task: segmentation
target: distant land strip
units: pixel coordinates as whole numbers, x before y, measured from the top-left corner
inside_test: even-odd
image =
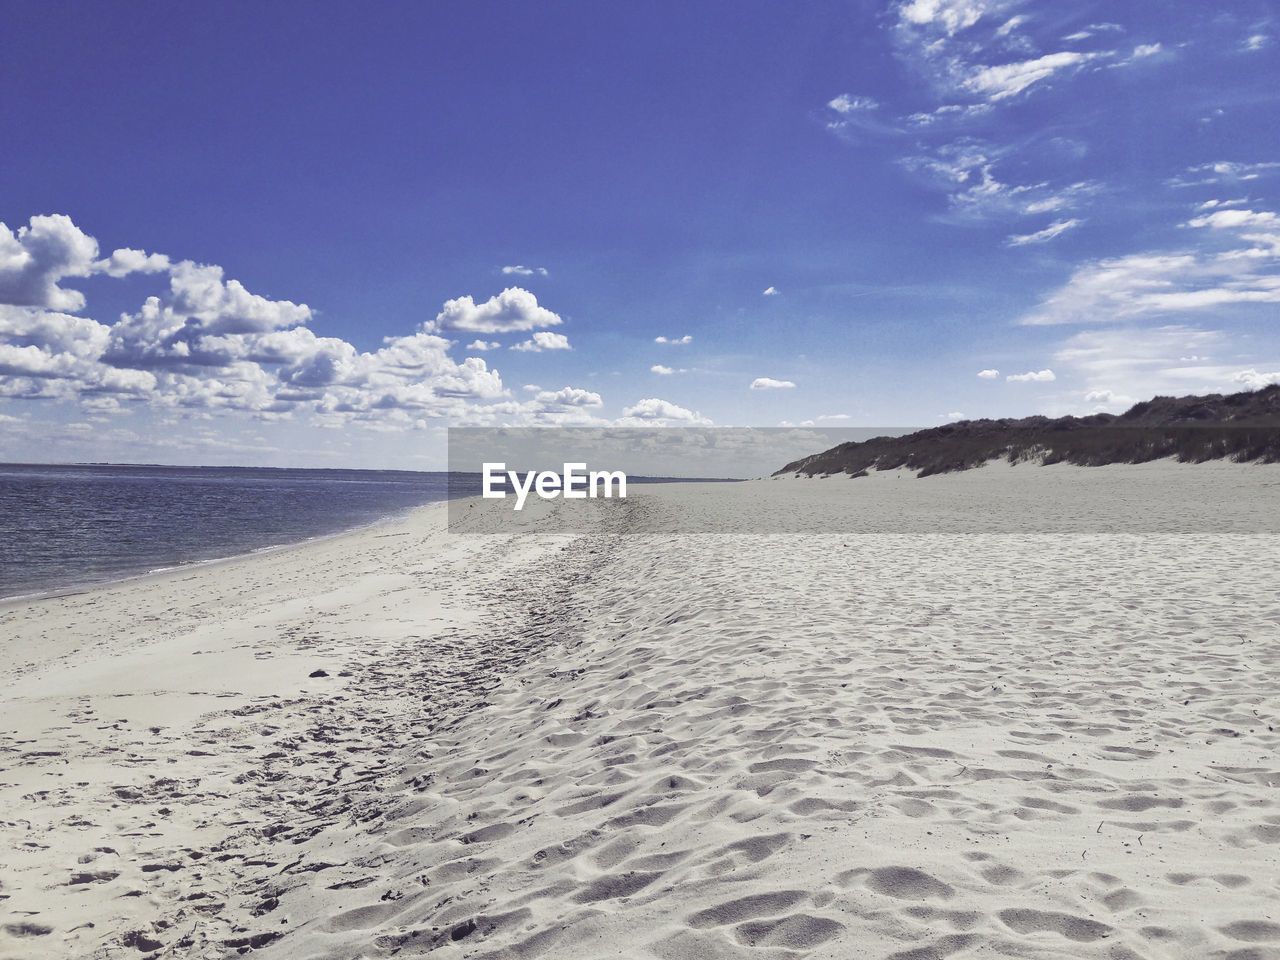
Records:
[[[912,469],[921,477],[976,468],[992,460],[1006,459],[1010,462],[1067,463],[1085,466],[1144,462],[1166,458],[1193,463],[1227,458],[1240,462],[1280,463],[1280,383],[1256,391],[1175,398],[1160,396],[1135,405],[1120,415],[1102,413],[1080,417],[965,420],[896,437],[879,437],[860,442],[849,442],[787,464],[773,475],[828,476],[842,474],[860,478],[872,470]]]

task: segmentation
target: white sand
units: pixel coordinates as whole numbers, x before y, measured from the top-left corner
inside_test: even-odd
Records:
[[[438,506],[397,525],[269,555],[0,610],[6,698],[1,707],[4,957],[223,956],[254,945],[263,957],[759,957],[1280,957],[1280,600],[1280,537],[1253,534],[522,536],[447,536]],[[763,504],[830,523],[857,480],[635,487],[641,513],[725,511],[742,519]],[[1224,500],[1273,510],[1280,468],[1222,466],[1163,479],[1168,497],[1214,516]],[[1032,510],[1021,467],[902,483],[944,489],[961,510],[975,484],[1013,509]],[[1141,468],[1106,468],[1111,483],[1140,477]]]

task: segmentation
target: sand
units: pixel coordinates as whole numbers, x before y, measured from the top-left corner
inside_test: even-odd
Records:
[[[1280,957],[1280,538],[1248,533],[561,535],[448,535],[438,505],[394,524],[290,550],[0,609],[5,700],[0,704],[3,957],[506,957],[589,958]],[[722,511],[730,525],[767,503],[829,525],[856,480],[634,488],[637,516]],[[1258,511],[1273,508],[1280,467],[1221,468],[1221,489]],[[1028,474],[996,470],[927,480],[963,506],[965,483],[1000,495],[1009,511],[1035,504],[998,486]],[[1213,527],[1204,472],[1183,476]],[[1133,467],[1098,475],[1123,484]]]

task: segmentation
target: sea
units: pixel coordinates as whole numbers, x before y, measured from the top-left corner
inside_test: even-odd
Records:
[[[0,464],[0,599],[54,592],[263,550],[336,534],[400,515],[420,505],[449,498],[449,474],[402,471],[157,466]]]

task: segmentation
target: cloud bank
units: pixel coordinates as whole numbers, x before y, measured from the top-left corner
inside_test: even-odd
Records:
[[[309,326],[314,314],[306,304],[256,295],[218,267],[125,247],[101,258],[98,243],[64,215],[38,216],[14,230],[0,223],[0,398],[75,401],[89,414],[104,416],[141,406],[190,415],[233,410],[266,420],[308,414],[322,424],[421,425],[424,420],[446,418],[459,422],[579,422],[602,403],[598,394],[570,386],[514,404],[498,373],[477,356],[453,359],[451,331],[485,334],[536,331],[512,350],[537,352],[571,349],[566,336],[543,329],[564,322],[528,291],[513,286],[479,304],[469,295],[446,301],[435,318],[405,335],[386,337],[375,350],[361,350],[343,339],[317,335]],[[115,278],[160,274],[168,286],[110,324],[85,316],[86,298],[67,281],[99,275]],[[465,348],[479,353],[499,347],[501,342],[480,337]]]

